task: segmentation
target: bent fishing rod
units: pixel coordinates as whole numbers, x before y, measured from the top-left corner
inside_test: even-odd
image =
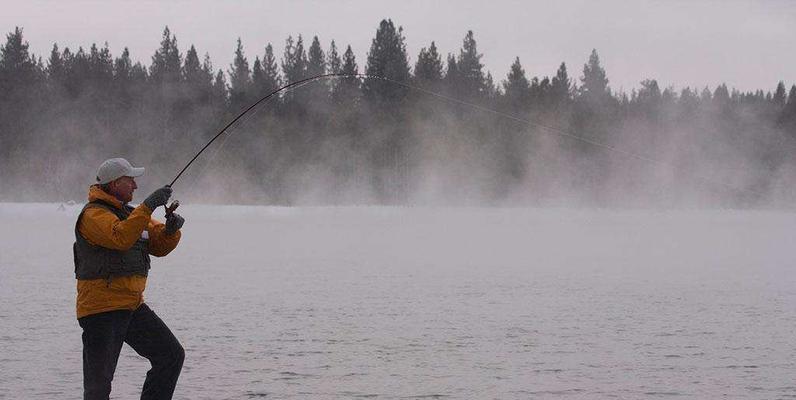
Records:
[[[328,73],[306,78],[289,83],[273,91],[255,102],[241,112],[208,141],[178,173],[168,186],[172,187],[181,176],[204,151],[218,138],[229,131],[231,127],[259,105],[282,92],[308,84],[318,80],[346,78],[365,79],[374,79],[383,81],[412,90],[455,104],[476,109],[483,112],[509,119],[522,124],[536,126],[552,134],[572,139],[632,158],[661,166],[672,167],[668,163],[651,158],[575,134],[565,130],[496,110],[477,104],[469,102],[396,80],[377,75],[366,74]],[[696,177],[710,183],[738,192],[746,191],[725,183],[697,175]]]
[[[226,132],[233,125],[250,111],[269,99],[283,91],[309,83],[317,80],[329,78],[342,77],[360,77],[365,74],[347,74],[334,73],[330,74],[324,74],[306,78],[288,84],[283,86],[261,98],[241,112],[225,126],[203,146],[189,162],[179,172],[169,185],[171,188],[180,177],[190,166],[212,143]]]

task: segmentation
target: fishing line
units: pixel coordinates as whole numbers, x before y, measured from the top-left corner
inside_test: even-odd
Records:
[[[204,167],[197,173],[195,178],[193,182],[196,183],[212,165],[214,160],[215,160],[224,148],[229,139],[232,135],[227,135],[216,148],[213,152],[209,159],[204,163]],[[239,122],[230,128],[234,130],[235,127],[242,125],[247,121],[252,118],[260,112],[264,108],[261,107],[254,110],[239,121]],[[286,92],[302,87],[304,85],[298,85],[294,87],[285,91]]]
[[[219,137],[223,134],[250,111],[262,103],[279,93],[288,89],[296,87],[296,88],[317,80],[335,77],[354,77],[365,74],[324,74],[296,81],[283,86],[276,90],[261,98],[240,113],[203,146],[196,154],[180,171],[168,186],[172,187],[175,183],[194,161]]]
[[[181,176],[204,151],[219,137],[230,130],[238,121],[242,123],[250,118],[249,111],[280,93],[287,90],[296,89],[318,80],[327,79],[353,78],[362,79],[374,79],[383,81],[428,95],[451,103],[476,109],[483,112],[499,116],[526,125],[535,126],[542,129],[548,133],[575,140],[641,161],[665,167],[672,168],[671,164],[591,139],[575,134],[565,130],[496,110],[483,106],[435,92],[399,81],[377,75],[361,74],[329,73],[306,78],[284,85],[261,98],[241,112],[204,145],[180,171],[169,185],[173,186]],[[699,175],[695,175],[694,177],[713,184],[718,185],[737,192],[746,192],[734,186]]]

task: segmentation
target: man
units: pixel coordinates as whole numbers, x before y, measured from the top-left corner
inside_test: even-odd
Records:
[[[82,328],[84,388],[84,399],[109,399],[111,384],[123,341],[151,362],[151,368],[147,373],[140,399],[171,399],[183,364],[184,350],[167,326],[142,300],[150,263],[150,255],[161,257],[170,253],[178,245],[184,218],[173,213],[167,216],[165,225],[151,217],[153,210],[166,204],[172,192],[169,186],[157,189],[135,208],[128,205],[137,186],[134,178],[143,175],[144,168],[135,168],[126,159],[115,158],[104,161],[98,169],[96,183],[89,188],[88,202],[78,217],[75,229],[74,259],[77,282],[77,319]]]

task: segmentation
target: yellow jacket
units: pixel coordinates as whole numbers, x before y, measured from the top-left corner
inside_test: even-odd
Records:
[[[78,227],[79,233],[92,244],[116,250],[127,250],[140,238],[145,230],[149,234],[149,251],[151,255],[159,257],[167,255],[178,245],[181,235],[180,230],[172,235],[164,234],[165,224],[151,218],[152,210],[143,203],[134,209],[126,220],[120,221],[117,216],[108,210],[96,207],[86,209]],[[143,296],[147,277],[134,275],[132,276],[116,277],[109,281],[104,279],[77,280],[77,289],[76,308],[77,318],[99,313],[116,310],[134,310],[143,303]],[[105,192],[98,185],[92,185],[89,190],[88,201],[101,200],[118,208],[122,208],[122,203],[111,195]]]

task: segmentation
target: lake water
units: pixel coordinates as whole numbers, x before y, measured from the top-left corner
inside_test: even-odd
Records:
[[[147,302],[171,328],[186,348],[186,360],[175,399],[395,399],[418,398],[495,399],[560,398],[796,398],[796,214],[746,211],[641,211],[437,208],[294,208],[195,206],[186,203],[180,210],[186,221],[181,245],[167,258],[154,259],[146,295]],[[82,397],[81,331],[74,316],[75,285],[71,249],[74,221],[81,205],[59,208],[59,204],[0,204],[0,399],[77,399]],[[115,374],[113,399],[137,398],[149,364],[125,345]]]

